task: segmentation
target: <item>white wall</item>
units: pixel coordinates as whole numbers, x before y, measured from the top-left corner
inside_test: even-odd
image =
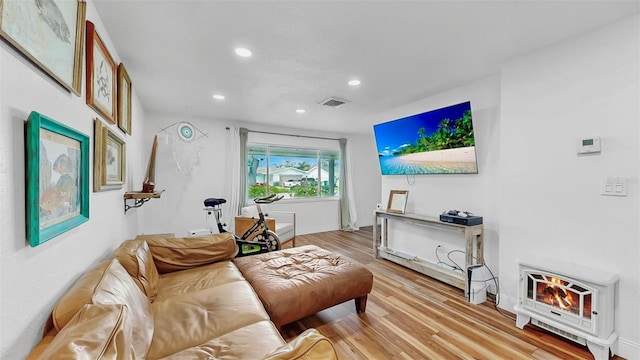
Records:
[[[382,179],[378,159],[378,155],[373,134],[373,129],[372,127],[367,135],[352,135],[349,138],[353,145],[351,152],[352,160],[353,188],[357,211],[357,227],[370,226],[373,224],[373,212],[376,208],[376,204],[380,203],[379,194]]]
[[[382,185],[379,202],[386,208],[390,190],[409,190],[406,212],[420,214],[437,218],[443,211],[451,209],[466,210],[483,217],[484,231],[484,254],[486,263],[496,274],[499,269],[498,209],[495,201],[499,193],[499,146],[500,126],[499,102],[500,90],[499,77],[492,77],[403,107],[386,113],[385,117],[390,120],[470,100],[471,104],[478,165],[478,174],[457,175],[420,175],[412,176],[388,175],[382,176]],[[441,260],[446,258],[445,252],[465,249],[464,236],[390,221],[389,232],[390,247],[401,252],[418,256],[429,261],[436,261],[435,249],[438,244],[445,246]],[[464,256],[455,252],[452,256],[458,264],[464,266]]]
[[[512,311],[517,299],[518,271],[517,260],[535,256],[577,264],[618,274],[620,279],[616,302],[616,327],[620,337],[619,355],[632,359],[640,359],[640,313],[637,306],[640,295],[638,174],[640,162],[639,152],[640,46],[638,15],[605,28],[515,59],[504,65],[500,75],[389,112],[388,120],[471,99],[478,154],[479,175],[417,176],[411,185],[404,176],[383,176],[381,198],[384,207],[390,189],[409,189],[408,212],[434,216],[448,208],[469,210],[484,217],[485,233],[485,261],[500,277],[501,307]],[[390,229],[391,245],[398,250],[433,261],[436,243],[444,243],[445,248],[457,246],[455,237],[410,225],[393,224]],[[600,195],[601,181],[607,177],[624,177],[629,179],[629,197],[606,197]],[[576,153],[578,139],[598,135],[602,140],[602,154],[579,157]]]
[[[233,131],[225,129],[241,126],[254,130],[336,138],[345,136],[333,133],[311,133],[296,129],[278,128],[220,120],[162,114],[150,114],[149,118],[154,120],[148,123],[149,150],[143,150],[144,156],[149,157],[152,135],[178,121],[188,121],[206,135],[195,142],[201,149],[198,163],[189,175],[180,172],[173,158],[173,151],[169,142],[165,142],[163,132],[160,132],[158,151],[156,162],[156,189],[166,190],[162,195],[161,199],[153,200],[141,208],[132,211],[139,212],[144,220],[141,231],[145,233],[174,233],[178,236],[186,236],[189,229],[207,228],[206,214],[203,210],[203,199],[211,197],[223,197],[230,203],[232,191],[231,164]],[[358,226],[372,225],[371,211],[375,206],[375,194],[379,188],[379,170],[371,159],[375,154],[375,148],[369,148],[372,139],[362,135],[347,136],[353,145],[352,153],[354,168],[354,191],[357,202],[359,217]],[[297,234],[312,233],[339,229],[339,202],[334,199],[313,199],[309,200],[282,201],[269,206],[271,210],[296,211]],[[228,203],[223,206],[224,221],[230,223],[230,208]]]
[[[616,326],[620,336],[621,355],[628,358],[640,358],[640,316],[638,304],[640,286],[638,221],[639,211],[638,183],[639,159],[638,155],[639,107],[639,25],[638,16],[571,41],[559,44],[515,60],[506,65],[502,73],[501,130],[500,264],[504,298],[512,303],[517,299],[518,270],[516,260],[532,256],[546,257],[617,273],[620,277],[617,305]],[[629,179],[629,197],[600,196],[602,178],[625,177]],[[576,155],[576,141],[589,136],[601,136],[602,150],[600,155],[580,156]]]
[[[109,255],[122,240],[137,233],[137,219],[135,214],[123,215],[123,190],[98,193],[90,192],[90,220],[85,223],[34,248],[27,244],[25,232],[25,160],[24,123],[31,111],[36,111],[84,133],[93,139],[93,121],[98,115],[85,104],[85,88],[80,97],[70,94],[19,55],[4,42],[0,42],[0,176],[0,332],[0,359],[22,359],[41,338],[43,327],[56,301],[64,292],[88,267]],[[116,126],[111,127],[127,141],[127,180],[140,177],[139,140],[142,134],[141,127],[144,121],[143,112],[135,92],[135,78],[134,82],[133,107],[133,136],[125,136]],[[95,23],[97,30],[117,63],[119,58],[93,6],[90,2],[87,7],[87,19]],[[93,168],[93,148],[89,167]]]

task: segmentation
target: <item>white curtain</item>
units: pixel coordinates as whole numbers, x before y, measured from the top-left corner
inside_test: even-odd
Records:
[[[232,150],[231,167],[232,171],[231,196],[229,207],[230,210],[225,221],[231,231],[235,231],[234,226],[234,218],[240,214],[240,210],[245,203],[244,194],[246,194],[246,173],[247,169],[246,164],[246,147],[248,130],[245,128],[233,128],[231,143]]]
[[[356,225],[357,217],[355,202],[353,195],[351,163],[350,147],[346,138],[339,139],[340,147],[340,177],[339,181],[340,197],[340,208],[341,230],[346,231],[354,231],[359,229]]]

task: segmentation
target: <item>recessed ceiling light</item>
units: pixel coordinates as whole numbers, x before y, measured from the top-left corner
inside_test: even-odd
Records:
[[[351,80],[347,83],[351,86],[357,86],[361,84],[361,81],[359,80]]]
[[[300,114],[304,113],[307,111],[303,109],[297,109],[296,112]]]
[[[214,99],[219,100],[224,100],[225,98],[225,96],[220,94],[214,94],[213,97]]]
[[[242,57],[248,57],[252,56],[252,52],[249,50],[245,48],[236,48],[235,51],[236,54]]]

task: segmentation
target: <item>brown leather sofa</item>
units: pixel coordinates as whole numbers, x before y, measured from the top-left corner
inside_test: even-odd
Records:
[[[167,238],[160,236],[140,236],[133,240],[128,240],[115,250],[111,259],[99,263],[80,277],[57,303],[45,328],[45,335],[27,359],[270,359],[338,359],[331,341],[313,329],[307,330],[287,345],[269,317],[253,289],[232,262],[236,245],[229,234],[215,234],[197,238]]]

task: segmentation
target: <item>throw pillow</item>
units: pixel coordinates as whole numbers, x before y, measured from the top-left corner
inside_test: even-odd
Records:
[[[100,282],[96,287],[92,299],[93,304],[124,304],[130,309],[133,337],[133,347],[136,353],[136,358],[145,358],[153,336],[154,327],[153,318],[149,300],[136,284],[131,277],[118,261],[117,259],[112,259]]]
[[[233,260],[235,253],[235,241],[230,233],[225,233],[221,234],[215,234],[198,237],[180,238],[168,238],[157,236],[151,236],[145,237],[159,273],[165,273],[193,268],[224,260]]]
[[[152,256],[146,241],[142,240],[127,240],[120,245],[113,253],[113,257],[117,259],[148,298],[153,301],[157,295],[159,283],[159,275]]]
[[[81,309],[53,339],[43,352],[34,359],[133,359],[135,356],[132,345],[132,330],[127,307],[121,304],[111,305],[102,305],[86,304]]]

